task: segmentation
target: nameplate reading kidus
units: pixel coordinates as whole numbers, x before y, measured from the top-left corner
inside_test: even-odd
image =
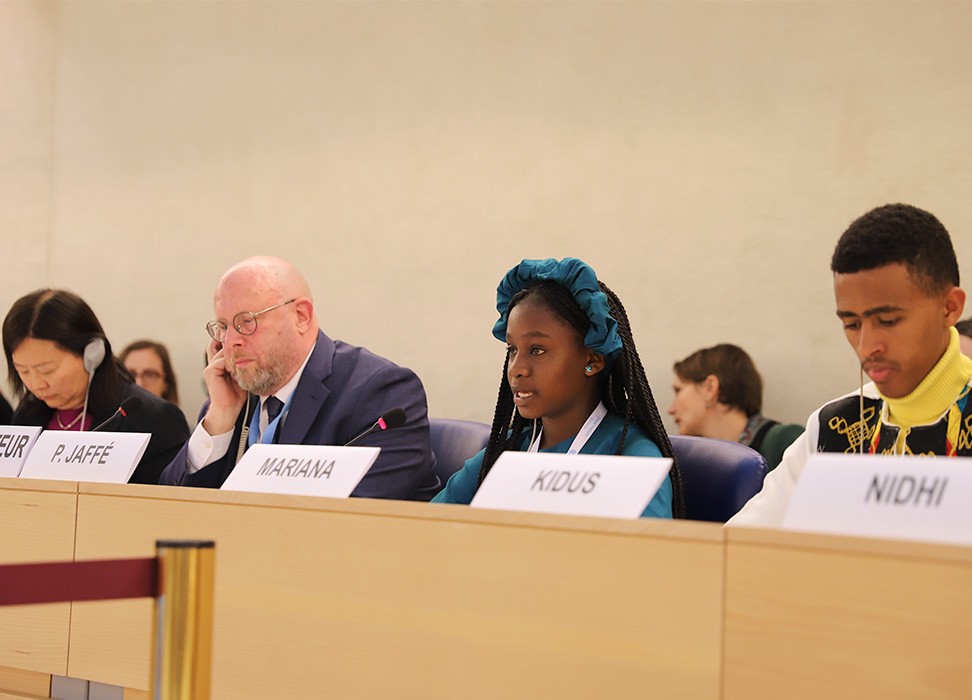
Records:
[[[497,460],[471,502],[474,507],[561,514],[625,518],[639,518],[671,469],[671,459],[622,456],[548,453],[504,452]]]

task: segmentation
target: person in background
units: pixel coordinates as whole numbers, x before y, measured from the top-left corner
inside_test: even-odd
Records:
[[[680,434],[708,437],[740,442],[763,454],[770,471],[778,465],[786,448],[803,432],[803,427],[796,424],[783,424],[762,415],[762,379],[749,355],[736,345],[721,344],[699,350],[674,364],[673,401],[668,411],[678,426]]]
[[[959,334],[960,351],[966,356],[972,358],[972,316],[955,323],[956,330]]]
[[[178,407],[157,397],[134,384],[121,362],[112,355],[111,346],[100,323],[88,304],[70,291],[42,288],[14,302],[3,322],[2,339],[8,366],[10,384],[19,403],[11,421],[16,425],[36,425],[48,430],[91,430],[110,418],[117,423],[110,428],[115,431],[151,433],[151,439],[129,482],[156,484],[163,469],[190,435],[186,419]],[[116,412],[120,404],[136,396],[125,416],[116,420]]]
[[[440,489],[431,453],[426,394],[419,378],[411,371],[360,347],[329,338],[320,328],[309,285],[303,275],[290,263],[267,255],[247,259],[228,270],[218,282],[214,296],[214,319],[205,326],[212,340],[208,349],[209,363],[203,373],[210,398],[201,411],[200,421],[187,444],[162,474],[161,484],[219,488],[235,467],[244,450],[254,442],[309,445],[343,445],[373,425],[384,414],[396,408],[404,410],[405,422],[401,427],[373,433],[357,444],[382,448],[376,460],[353,491],[351,496],[426,501]]]
[[[861,387],[826,404],[810,415],[805,433],[787,450],[779,467],[766,476],[762,489],[726,525],[779,526],[809,456],[819,452],[860,454],[972,456],[972,360],[959,352],[959,334],[953,327],[963,312],[966,296],[960,285],[958,265],[949,234],[939,220],[926,211],[904,204],[891,204],[874,209],[851,223],[838,242],[831,260],[837,316],[860,365]],[[872,380],[863,384],[864,373]]]
[[[161,343],[150,340],[139,340],[131,343],[122,350],[120,359],[139,386],[162,398],[175,404],[179,403],[177,383],[167,348]]]
[[[638,355],[624,307],[614,293],[598,280],[594,270],[578,259],[524,260],[508,272],[498,287],[496,308],[500,315],[492,334],[508,346],[488,447],[468,460],[432,502],[468,504],[499,456],[506,450],[609,455],[664,456],[674,460],[669,474],[643,513],[643,517],[683,517],[684,510],[678,466]]]

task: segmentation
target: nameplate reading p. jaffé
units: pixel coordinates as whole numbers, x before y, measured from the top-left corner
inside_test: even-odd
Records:
[[[972,459],[912,456],[845,455],[822,453],[810,456],[797,484],[783,521],[783,529],[840,534],[972,545]]]
[[[20,473],[28,455],[42,428],[34,426],[5,426],[0,426],[0,477],[17,477]]]
[[[266,444],[255,444],[249,448],[221,487],[225,490],[347,498],[377,458],[380,451],[379,447],[356,447]]]
[[[75,432],[47,430],[41,433],[29,454],[20,476],[24,478],[30,478],[111,483],[127,483],[143,454],[151,437],[150,433]]]
[[[474,507],[521,511],[634,519],[640,517],[671,468],[671,459],[622,456],[548,453],[503,452],[497,460],[471,502]]]

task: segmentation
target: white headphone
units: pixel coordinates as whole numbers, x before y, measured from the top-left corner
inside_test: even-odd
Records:
[[[106,355],[106,347],[105,340],[102,336],[97,336],[88,341],[83,350],[82,355],[83,367],[88,373],[88,380],[85,395],[85,399],[81,417],[81,430],[84,430],[85,418],[90,390],[90,388],[94,373],[103,362]]]
[[[105,339],[97,335],[89,341],[84,348],[82,355],[84,369],[89,373],[89,377],[94,373],[104,360],[106,353]]]

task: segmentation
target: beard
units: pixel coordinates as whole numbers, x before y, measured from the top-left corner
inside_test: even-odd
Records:
[[[275,345],[267,354],[265,360],[242,369],[234,367],[232,374],[233,378],[240,387],[249,392],[263,396],[270,395],[287,381],[291,372],[292,363],[283,349]]]

